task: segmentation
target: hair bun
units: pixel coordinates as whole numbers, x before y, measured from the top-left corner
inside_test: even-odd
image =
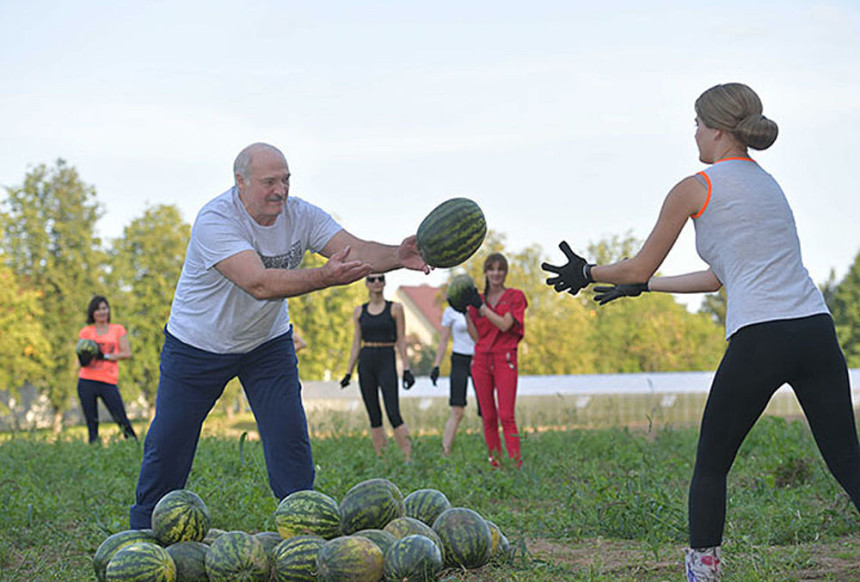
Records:
[[[736,137],[749,147],[756,150],[764,150],[771,146],[775,141],[778,135],[778,125],[773,121],[761,114],[751,114],[739,121],[733,133]]]

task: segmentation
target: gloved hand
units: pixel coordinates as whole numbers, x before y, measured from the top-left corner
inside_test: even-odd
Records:
[[[340,385],[342,389],[346,387],[350,384],[351,377],[351,373],[346,373],[340,382]]]
[[[598,286],[594,287],[595,294],[593,299],[602,305],[621,297],[636,297],[640,295],[644,292],[649,292],[648,283],[638,283],[634,284],[619,284],[611,286]]]
[[[467,306],[470,305],[478,309],[484,304],[483,300],[480,295],[476,288],[473,287],[466,291],[464,298],[465,303]]]
[[[105,355],[104,354],[101,350],[101,348],[100,347],[98,351],[95,355],[95,359],[99,360],[103,360],[105,359]]]
[[[593,265],[589,264],[585,259],[574,253],[566,241],[562,241],[558,246],[568,259],[567,265],[557,266],[545,262],[540,266],[543,270],[557,275],[546,279],[546,284],[552,286],[556,292],[568,292],[574,296],[584,287],[594,282],[590,272]]]
[[[89,353],[76,354],[79,361],[80,367],[84,367],[90,364],[94,357],[94,355]]]
[[[439,378],[440,372],[439,366],[434,366],[430,374],[430,378],[433,385],[434,387],[435,385],[436,387],[438,378]]]
[[[402,380],[404,389],[409,390],[415,383],[415,379],[413,375],[410,370],[404,370]]]

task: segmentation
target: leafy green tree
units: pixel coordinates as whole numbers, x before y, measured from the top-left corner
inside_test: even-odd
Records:
[[[124,363],[121,377],[122,387],[134,387],[143,395],[150,407],[150,416],[154,413],[155,398],[158,384],[160,353],[164,338],[162,329],[168,320],[173,294],[181,271],[190,234],[190,226],[182,220],[179,210],[175,205],[159,205],[147,209],[141,217],[135,219],[124,229],[122,237],[114,241],[110,254],[110,272],[106,279],[109,288],[113,289],[111,304],[114,310],[112,321],[125,324],[134,358]]]
[[[722,327],[725,327],[727,307],[727,296],[725,287],[721,287],[716,293],[711,293],[704,295],[703,302],[699,310],[699,312],[710,316],[712,320]]]
[[[52,356],[46,366],[47,378],[44,392],[54,409],[54,430],[62,428],[62,411],[66,409],[74,390],[77,365],[74,350],[78,331],[85,321],[85,309],[92,295],[99,290],[105,262],[105,255],[100,248],[100,239],[95,236],[95,226],[102,213],[94,188],[83,183],[75,169],[59,159],[54,166],[40,165],[27,174],[22,187],[7,187],[6,210],[1,214],[3,261],[16,275],[23,288],[39,292],[39,299],[43,313],[43,327],[48,330],[49,352]]]
[[[831,293],[825,293],[825,297],[829,298],[828,304],[833,314],[839,340],[844,352],[849,367],[860,367],[860,254],[859,252],[846,275]]]

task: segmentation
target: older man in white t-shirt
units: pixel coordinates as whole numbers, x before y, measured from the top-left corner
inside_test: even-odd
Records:
[[[235,185],[205,205],[196,218],[165,331],[155,417],[149,429],[130,524],[133,529],[151,528],[151,513],[158,500],[170,490],[183,488],[190,472],[202,424],[229,380],[239,377],[255,416],[262,440],[271,490],[279,500],[293,491],[313,488],[314,470],[286,298],[356,281],[373,272],[384,272],[400,268],[430,271],[418,252],[413,235],[396,247],[359,239],[342,229],[327,212],[299,198],[289,197],[290,171],[283,153],[269,144],[255,143],[242,150],[234,163]],[[297,269],[306,250],[329,258],[324,267]]]

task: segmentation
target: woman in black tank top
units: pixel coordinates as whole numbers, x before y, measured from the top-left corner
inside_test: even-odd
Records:
[[[366,279],[370,301],[354,309],[353,319],[355,331],[347,372],[341,382],[341,387],[346,387],[350,382],[352,372],[358,362],[359,383],[362,398],[370,420],[370,432],[376,454],[380,455],[387,441],[379,400],[381,390],[387,417],[392,427],[395,441],[403,453],[407,463],[411,460],[411,444],[407,427],[400,415],[395,354],[395,348],[400,355],[403,368],[403,383],[405,390],[411,388],[415,381],[410,369],[406,353],[404,314],[402,304],[385,300],[384,295],[385,277],[381,274],[371,274]]]

